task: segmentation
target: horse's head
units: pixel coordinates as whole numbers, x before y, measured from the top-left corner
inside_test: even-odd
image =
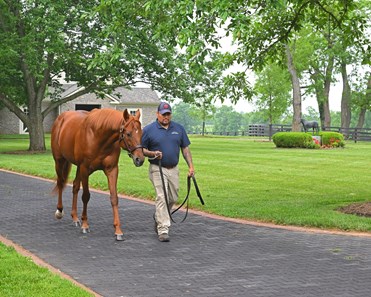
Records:
[[[122,123],[120,129],[120,147],[128,151],[128,155],[132,158],[134,163],[137,167],[141,166],[144,162],[145,158],[143,152],[143,148],[141,144],[142,133],[141,124],[139,120],[140,116],[139,108],[134,116],[130,115],[126,108],[123,113],[123,118]]]

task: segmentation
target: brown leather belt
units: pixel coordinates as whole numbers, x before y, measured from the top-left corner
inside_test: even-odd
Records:
[[[174,166],[163,166],[163,168],[170,169],[172,169],[176,167],[176,165]]]

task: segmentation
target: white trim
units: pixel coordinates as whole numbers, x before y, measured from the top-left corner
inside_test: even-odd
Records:
[[[65,97],[70,96],[80,91],[85,89],[85,87],[83,86],[79,88],[78,88],[70,93],[65,94],[64,98]]]
[[[104,93],[106,94],[105,95],[109,100],[110,98],[110,104],[118,104],[121,102],[109,94]]]
[[[142,123],[142,117],[143,111],[142,113],[142,108],[128,108],[127,109],[129,113],[130,114],[135,115],[135,112],[139,109],[140,113],[141,113],[139,121]]]
[[[29,134],[28,129],[29,128],[25,127],[24,123],[19,119],[19,134]],[[20,107],[25,114],[28,115],[28,107],[26,106],[22,106]]]

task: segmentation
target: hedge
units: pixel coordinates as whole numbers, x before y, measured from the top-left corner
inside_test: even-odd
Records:
[[[279,132],[274,134],[272,138],[275,145],[280,148],[307,148],[311,149],[318,148],[329,148],[344,147],[345,145],[344,138],[342,134],[337,132],[330,132],[322,131],[317,135],[321,136],[322,144],[315,143],[312,138],[312,133],[308,132],[307,133],[303,132]]]

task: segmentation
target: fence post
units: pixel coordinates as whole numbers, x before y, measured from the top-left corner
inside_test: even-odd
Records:
[[[357,143],[358,135],[358,133],[357,129],[358,129],[356,126],[354,133],[354,142]]]

